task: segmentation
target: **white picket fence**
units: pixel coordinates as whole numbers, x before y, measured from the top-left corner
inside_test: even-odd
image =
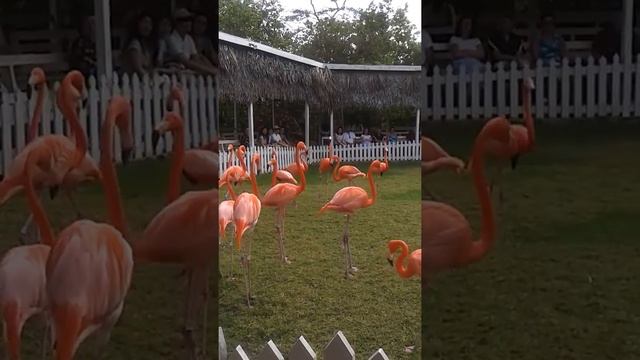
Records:
[[[284,360],[285,358],[291,360],[313,360],[317,359],[316,353],[312,348],[304,337],[300,336],[295,343],[286,358],[271,339],[259,354],[252,359],[259,360]],[[328,360],[355,360],[355,352],[350,344],[342,332],[338,331],[330,342],[326,346],[323,351],[323,359]],[[241,345],[236,346],[229,354],[222,327],[218,327],[218,360],[247,360],[251,359],[244,350]],[[371,355],[367,360],[390,360],[382,348],[380,348]]]
[[[340,157],[341,163],[362,162],[384,159],[384,151],[385,147],[389,149],[388,158],[389,162],[408,161],[415,161],[420,160],[421,153],[420,148],[420,143],[413,141],[405,141],[392,144],[386,144],[378,143],[367,145],[338,146],[334,147],[334,154]],[[268,162],[271,158],[272,149],[276,150],[279,170],[294,162],[295,147],[280,147],[258,146],[252,151],[249,149],[245,155],[246,168],[249,169],[250,161],[253,153],[259,153],[261,158],[259,170],[260,173],[270,173],[273,169],[268,167]],[[308,163],[313,164],[328,156],[328,146],[308,146]],[[227,169],[227,163],[229,154],[226,149],[220,149],[220,175]],[[232,164],[239,165],[238,159],[234,156]]]
[[[508,114],[513,117],[519,117],[522,113],[522,105],[520,81],[523,77],[530,76],[534,79],[535,85],[532,101],[532,112],[536,118],[590,118],[608,116],[623,117],[640,116],[640,53],[634,63],[622,64],[617,56],[609,64],[603,57],[597,61],[588,56],[584,65],[581,60],[571,65],[566,58],[561,64],[546,67],[539,61],[533,69],[526,67],[518,69],[514,61],[506,70],[503,64],[497,64],[497,69],[488,64],[481,70],[455,73],[450,65],[443,70],[436,67],[431,75],[426,78],[426,96],[427,106],[422,112],[427,119],[448,120],[471,118],[476,119]]]
[[[185,144],[186,148],[198,147],[209,142],[216,130],[217,108],[216,89],[212,79],[200,76],[186,75],[179,77],[172,77],[156,75],[143,77],[123,75],[121,79],[115,74],[111,82],[102,77],[100,83],[93,77],[88,78],[88,99],[81,109],[79,118],[88,138],[88,150],[94,159],[99,159],[99,133],[109,100],[114,95],[122,95],[131,100],[132,108],[132,127],[135,147],[132,155],[133,159],[141,159],[166,153],[171,146],[171,135],[167,134],[164,141],[160,141],[156,149],[152,147],[152,130],[165,114],[165,104],[172,84],[179,83],[182,87],[185,104],[184,108]],[[0,130],[2,134],[2,143],[0,151],[0,172],[5,173],[15,155],[24,148],[28,126],[35,104],[36,92],[32,93],[30,99],[24,92],[10,93],[5,91],[1,93],[0,114]],[[57,81],[49,90],[44,103],[40,126],[40,134],[68,134],[68,127],[55,103],[55,93],[60,85]],[[114,151],[117,162],[121,161],[120,151]],[[117,134],[115,144],[120,144]]]

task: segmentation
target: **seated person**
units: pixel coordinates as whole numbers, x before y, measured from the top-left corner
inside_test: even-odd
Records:
[[[129,38],[125,46],[124,59],[125,70],[130,73],[137,73],[141,75],[149,72],[153,70],[156,50],[156,43],[152,35],[153,25],[151,17],[146,14],[141,14],[136,18],[130,31]]]
[[[612,22],[607,22],[602,29],[596,36],[592,45],[592,53],[597,63],[602,56],[610,62],[611,62],[615,54],[619,53],[619,46],[620,32]]]
[[[473,24],[471,18],[465,16],[461,18],[455,35],[451,37],[449,44],[453,62],[454,69],[458,71],[463,67],[469,72],[476,68],[482,68],[482,62],[485,56],[483,46],[481,42],[477,37],[473,36],[472,29]]]
[[[433,63],[433,42],[431,37],[427,31],[424,28],[422,31],[422,37],[423,57],[424,55],[422,66],[429,68]]]
[[[361,136],[361,142],[363,146],[366,146],[371,144],[373,140],[373,139],[370,133],[369,135],[369,130],[368,128],[364,128],[363,133]]]
[[[202,14],[195,15],[193,30],[193,37],[198,53],[200,54],[209,61],[210,65],[218,67],[218,61],[216,51],[214,46],[212,40],[207,32],[208,26],[208,21],[206,16]]]
[[[536,39],[532,43],[532,50],[533,60],[541,59],[544,65],[547,66],[553,61],[560,66],[562,59],[567,56],[566,45],[562,37],[555,32],[554,20],[552,16],[547,15],[542,17],[540,25],[540,32]]]
[[[283,141],[281,136],[280,134],[280,130],[279,126],[275,125],[273,131],[273,135],[272,133],[270,144],[278,146],[286,146],[287,144]]]
[[[489,39],[488,44],[491,50],[492,58],[495,61],[506,61],[508,62],[521,60],[524,52],[524,40],[513,32],[513,23],[511,19],[507,17],[503,17],[498,31]]]
[[[395,131],[395,128],[391,127],[390,131],[387,138],[388,142],[393,144],[398,142],[398,136]]]
[[[345,138],[345,134],[343,133],[343,129],[342,127],[338,127],[335,136],[335,144],[338,145],[346,145]]]
[[[173,61],[178,63],[183,67],[194,71],[203,74],[214,76],[216,75],[216,69],[208,63],[205,58],[198,54],[193,38],[188,34],[191,30],[192,20],[191,14],[185,9],[182,8],[177,10],[174,16],[174,29],[167,39],[168,48],[164,58],[165,63],[168,61]]]
[[[344,135],[344,140],[347,146],[348,145],[353,145],[356,137],[352,127],[350,127]]]

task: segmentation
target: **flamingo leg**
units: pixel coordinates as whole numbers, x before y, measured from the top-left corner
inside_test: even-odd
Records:
[[[286,255],[285,246],[284,247],[285,235],[285,214],[286,208],[283,207],[281,211],[280,219],[281,225],[281,243],[282,257],[282,261],[286,264],[291,264],[291,262]]]
[[[202,353],[203,357],[206,357],[207,343],[207,331],[208,325],[207,321],[208,315],[209,288],[209,269],[208,267],[204,269],[203,284],[203,317],[202,340]]]
[[[206,308],[208,297],[208,267],[202,267],[189,270],[189,287],[187,297],[184,331],[186,345],[189,355],[188,359],[198,360],[199,350],[204,351],[198,348],[194,338],[197,316],[200,311],[203,311],[203,321],[206,321],[207,313]],[[203,332],[206,337],[206,324],[203,328]],[[206,347],[206,342],[202,342],[204,343]]]
[[[187,295],[185,303],[185,307],[183,335],[185,343],[185,347],[188,353],[187,358],[191,360],[195,360],[195,343],[193,337],[193,332],[194,330],[190,322],[191,318],[191,304],[193,301],[193,289],[194,287],[193,270],[191,269],[186,270],[187,274]]]
[[[44,360],[47,358],[50,329],[50,325],[49,320],[47,315],[43,313],[43,326],[44,324],[43,335],[41,345],[41,355],[42,360]]]
[[[349,227],[350,215],[346,215],[346,220],[345,225],[342,242],[342,245],[345,257],[345,278],[351,278],[352,274],[350,270],[351,268],[351,261],[348,247],[349,233]]]
[[[358,271],[358,268],[354,266],[352,258],[351,249],[350,251],[349,236],[347,231],[346,246],[348,256],[348,260],[349,266],[348,271],[352,274]],[[348,220],[349,222],[349,217]]]

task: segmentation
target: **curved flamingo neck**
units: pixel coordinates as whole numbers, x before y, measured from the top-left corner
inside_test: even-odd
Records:
[[[251,163],[250,182],[251,180],[252,189],[253,193],[260,199],[261,198],[257,183],[256,174],[256,159],[252,159]]]
[[[300,171],[300,175],[301,183],[297,188],[297,193],[300,193],[304,191],[306,187],[306,178],[304,169],[302,166],[301,161],[302,163],[301,156],[302,156],[298,147],[296,147],[296,162],[297,166]]]
[[[523,114],[525,122],[525,127],[527,128],[528,138],[528,146],[530,150],[535,144],[535,128],[533,118],[531,112],[531,90],[527,87],[523,85],[522,89],[523,93]]]
[[[341,160],[341,159],[339,156],[336,164],[335,165],[332,174],[332,179],[335,181],[339,181],[340,179],[340,177],[338,175],[338,170],[340,166]]]
[[[232,186],[229,181],[225,181],[225,184],[230,195],[233,200],[236,201],[237,197],[237,196]]]
[[[231,167],[232,165],[232,163],[234,152],[232,147],[229,151],[227,166],[227,168]]]
[[[400,277],[405,278],[409,278],[415,274],[414,269],[409,265],[404,266],[404,260],[408,257],[409,253],[409,249],[407,244],[401,241],[398,246],[400,247],[401,251],[401,255],[397,258],[395,266],[396,270]]]
[[[24,187],[28,205],[32,211],[33,219],[37,225],[41,235],[41,241],[43,245],[54,246],[55,240],[55,236],[49,220],[40,200],[37,195],[33,184],[32,175],[32,167],[35,167],[35,163],[29,155],[25,168],[24,178],[25,182]]]
[[[272,161],[273,165],[272,174],[272,181],[271,185],[272,187],[276,185],[277,181],[277,177],[276,174],[278,170],[277,159],[278,158],[274,155],[273,154]]]
[[[244,172],[246,173],[247,171],[245,160],[245,159],[244,155],[235,154],[238,159],[241,167]]]
[[[173,138],[172,151],[172,159],[170,169],[169,185],[167,195],[167,202],[170,203],[176,200],[180,196],[181,186],[181,175],[185,157],[184,134],[184,128],[182,124],[176,127],[172,131]]]
[[[119,112],[113,111],[111,106],[107,111],[107,116],[102,126],[100,142],[101,148],[100,165],[100,169],[102,173],[102,177],[106,204],[110,223],[127,238],[128,236],[128,231],[123,208],[116,171],[113,161],[113,151],[112,147],[113,141],[113,131]]]
[[[83,161],[87,148],[87,138],[80,124],[80,123],[74,100],[70,95],[73,85],[69,78],[65,78],[59,91],[60,98],[58,100],[60,109],[70,126],[71,132],[75,139],[76,151],[76,157],[73,167],[77,167]]]
[[[462,260],[467,264],[475,262],[484,257],[495,241],[496,231],[488,185],[486,179],[484,168],[484,155],[483,150],[486,142],[482,139],[478,139],[480,140],[475,148],[472,158],[472,162],[471,169],[476,192],[480,204],[482,221],[480,236],[478,240],[473,242],[468,252],[466,258]]]
[[[370,188],[371,193],[371,197],[369,198],[367,202],[367,206],[373,205],[375,203],[377,194],[375,184],[373,178],[373,163],[369,168],[367,174],[367,176]]]
[[[33,114],[30,123],[28,131],[27,143],[31,142],[37,137],[38,129],[40,121],[44,99],[46,84],[40,84],[40,86],[38,89],[36,102]]]

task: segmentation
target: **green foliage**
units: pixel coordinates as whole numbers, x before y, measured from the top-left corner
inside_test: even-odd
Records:
[[[284,50],[288,50],[292,47],[291,33],[287,28],[284,20],[281,14],[283,9],[278,0],[220,0],[219,5],[220,16],[219,17],[219,27],[220,31],[226,32],[234,35],[244,37]]]

